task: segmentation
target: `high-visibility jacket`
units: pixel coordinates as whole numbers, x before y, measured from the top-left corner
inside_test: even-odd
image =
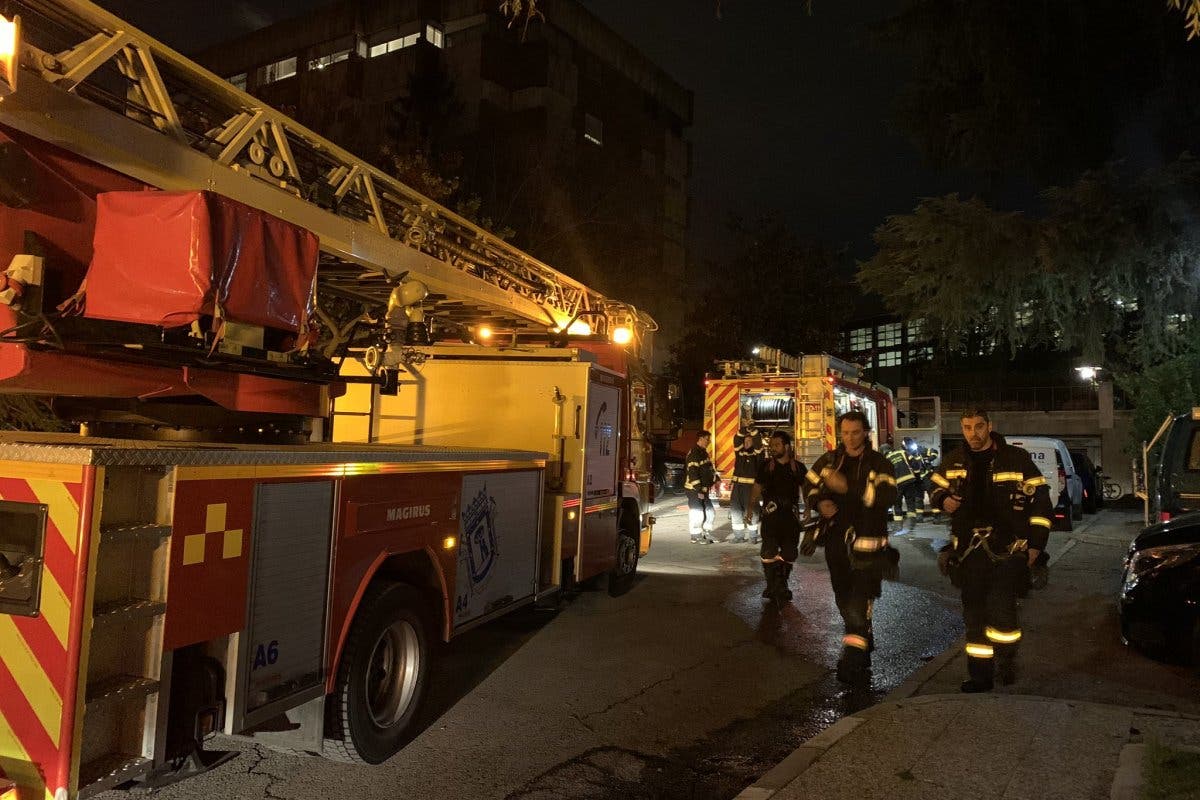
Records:
[[[903,489],[905,485],[917,479],[917,477],[905,450],[901,447],[892,450],[886,454],[886,458],[891,464],[897,486]]]
[[[694,491],[708,491],[716,481],[716,475],[714,466],[710,456],[706,450],[696,444],[689,452],[686,459],[686,473],[684,489]]]
[[[947,454],[931,477],[934,487],[931,500],[933,507],[944,510],[944,501],[953,496],[960,499],[961,505],[951,516],[952,545],[961,555],[970,545],[976,528],[992,527],[988,542],[991,551],[998,553],[1023,540],[1029,548],[1043,550],[1049,538],[1052,508],[1047,482],[1027,451],[1006,443],[1002,436],[992,432],[993,457],[985,469],[977,469],[967,446],[961,446]],[[983,497],[983,507],[977,507],[976,497]]]
[[[837,469],[845,452],[842,448],[823,454],[808,472],[807,504],[810,509],[817,509],[820,501],[830,499],[838,506],[838,512],[833,519],[831,529],[840,533],[853,526],[858,537],[862,538],[864,546],[868,541],[877,542],[880,549],[886,544],[889,509],[896,501],[898,480],[893,473],[893,467],[889,459],[868,446],[861,455],[856,470]],[[842,495],[833,493],[826,487],[825,478],[836,469],[846,475],[848,486],[847,494]]]
[[[761,434],[755,427],[742,427],[733,438],[733,442],[735,453],[734,478],[735,482],[752,484],[757,475],[765,454],[765,444]]]

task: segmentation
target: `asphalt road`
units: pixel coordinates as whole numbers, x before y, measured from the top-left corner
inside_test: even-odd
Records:
[[[792,576],[793,602],[779,611],[761,601],[762,578],[756,548],[746,545],[688,543],[685,512],[673,500],[659,505],[653,549],[642,562],[636,586],[616,599],[601,588],[579,592],[557,613],[525,611],[467,634],[444,647],[437,661],[420,733],[393,760],[376,767],[358,767],[277,753],[258,745],[218,738],[209,747],[241,750],[237,757],[212,771],[155,792],[162,798],[429,798],[539,800],[554,798],[730,798],[811,736],[844,716],[874,703],[961,635],[957,598],[935,569],[934,554],[945,527],[921,522],[914,533],[894,539],[902,554],[900,582],[887,584],[876,608],[877,646],[871,687],[848,691],[832,677],[842,632],[821,557],[801,561]],[[728,536],[727,514],[720,512],[719,537]]]

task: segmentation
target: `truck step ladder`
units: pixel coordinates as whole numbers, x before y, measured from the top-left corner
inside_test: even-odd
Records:
[[[91,646],[88,655],[79,788],[83,798],[142,775],[155,760],[156,750],[164,746],[165,724],[158,699],[169,680],[169,659],[163,659],[162,642],[169,557],[172,473],[161,468],[109,467],[96,480],[104,483],[100,531],[95,564]]]

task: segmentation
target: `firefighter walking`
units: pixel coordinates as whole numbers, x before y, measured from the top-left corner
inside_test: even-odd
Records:
[[[774,431],[769,440],[770,458],[761,465],[752,487],[749,510],[744,514],[744,521],[748,526],[761,500],[761,539],[760,556],[766,581],[763,597],[777,604],[784,604],[792,598],[788,582],[798,551],[801,530],[800,513],[801,489],[807,468],[794,457],[791,435],[783,431]]]
[[[841,682],[856,683],[866,679],[870,666],[870,652],[874,644],[872,617],[874,600],[880,596],[882,579],[893,577],[899,554],[887,544],[887,509],[895,501],[897,481],[890,460],[870,447],[868,420],[862,412],[850,411],[838,418],[840,445],[836,450],[822,455],[807,474],[809,506],[816,508],[822,518],[821,533],[818,540],[805,542],[807,555],[819,544],[823,546],[836,604],[844,622],[843,646],[837,668],[837,677]]]
[[[888,451],[885,458],[891,463],[897,486],[897,494],[893,510],[893,520],[898,521],[903,520],[905,529],[915,523],[919,510],[923,508],[924,487],[919,473],[920,465],[912,450],[912,438],[905,437],[900,447]]]
[[[939,568],[960,588],[965,629],[968,677],[959,688],[968,693],[991,691],[996,679],[1006,686],[1016,681],[1016,654],[1022,635],[1016,601],[1032,583],[1044,585],[1044,549],[1049,537],[1051,505],[1047,483],[1026,450],[1007,444],[992,428],[987,411],[971,408],[961,414],[961,427],[966,444],[948,453],[932,476],[934,487],[932,505],[951,515],[951,541],[938,556]]]
[[[742,426],[733,438],[735,462],[731,495],[730,520],[732,530],[731,543],[740,543],[747,540],[752,544],[759,543],[759,519],[757,505],[751,502],[754,483],[764,459],[766,448],[762,435],[756,428],[752,419],[744,418]]]
[[[717,479],[715,469],[708,450],[711,439],[711,433],[705,430],[699,433],[695,444],[686,457],[686,475],[684,484],[689,508],[689,533],[691,542],[711,544],[715,541],[711,535],[714,527],[715,517],[714,507],[711,498],[712,489]]]

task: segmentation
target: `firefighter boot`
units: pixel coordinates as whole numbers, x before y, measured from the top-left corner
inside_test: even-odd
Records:
[[[1017,679],[1017,672],[1015,654],[1015,648],[1003,648],[997,647],[995,659],[996,678],[1001,685],[1009,686],[1015,683]]]
[[[969,678],[960,685],[960,691],[964,693],[978,693],[989,692],[993,689],[994,677],[994,661],[991,655],[979,657],[971,655],[968,651],[968,670]],[[968,644],[968,648],[979,645]]]
[[[775,576],[777,562],[763,562],[763,571],[765,578],[765,586],[761,596],[765,599],[771,599],[773,595],[776,582]]]
[[[866,680],[869,674],[870,666],[870,656],[868,652],[860,647],[846,644],[837,665],[836,676],[838,681],[851,685],[860,684]]]
[[[793,598],[793,594],[788,587],[788,583],[793,566],[790,562],[778,562],[778,581],[776,593],[776,601],[782,604],[788,602]]]

